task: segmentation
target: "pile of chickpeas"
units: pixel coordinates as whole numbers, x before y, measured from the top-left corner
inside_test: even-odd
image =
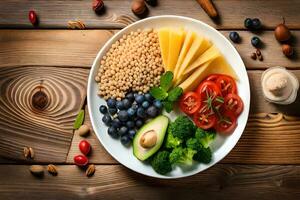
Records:
[[[133,31],[128,34],[124,34],[121,39],[115,42],[102,59],[99,68],[98,73],[95,77],[95,80],[98,84],[99,89],[98,94],[99,95],[106,100],[112,98],[119,100],[125,97],[126,93],[130,91],[141,93],[147,93],[151,87],[159,85],[160,77],[164,71],[159,43],[158,34],[152,29],[142,30],[138,29],[137,31]]]

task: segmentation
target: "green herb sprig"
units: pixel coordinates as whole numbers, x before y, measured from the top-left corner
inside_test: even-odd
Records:
[[[162,75],[160,79],[160,86],[158,87],[152,87],[150,90],[150,94],[156,99],[162,101],[162,105],[163,104],[165,109],[168,113],[172,111],[174,102],[181,96],[183,92],[182,88],[178,87],[173,88],[171,89],[172,86],[173,74],[171,71],[168,71]]]

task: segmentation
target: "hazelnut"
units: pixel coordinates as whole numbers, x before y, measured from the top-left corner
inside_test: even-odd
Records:
[[[282,47],[282,51],[284,55],[288,57],[292,56],[294,52],[292,47],[291,46],[287,44],[283,44]]]
[[[104,8],[104,4],[103,0],[93,0],[92,7],[95,12],[98,13],[102,12]]]
[[[145,0],[133,0],[131,7],[133,13],[137,15],[140,15],[144,13],[146,9],[146,5],[144,1]]]

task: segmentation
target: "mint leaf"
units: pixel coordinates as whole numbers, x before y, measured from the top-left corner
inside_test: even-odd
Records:
[[[166,112],[170,113],[173,109],[173,102],[168,101],[164,101],[162,102],[164,107],[166,111]]]
[[[167,98],[168,94],[166,91],[159,87],[153,87],[150,89],[150,93],[155,99],[160,100],[165,100],[163,99]]]
[[[182,88],[178,87],[173,88],[169,93],[168,96],[168,101],[172,101],[173,102],[177,100],[181,95],[183,92]]]
[[[83,124],[84,118],[85,113],[83,109],[81,110],[80,110],[78,114],[74,123],[73,129],[74,128],[75,129],[79,129],[82,124]]]
[[[170,71],[168,71],[162,75],[160,79],[160,86],[163,90],[168,91],[170,88],[172,84],[173,77],[173,73]]]

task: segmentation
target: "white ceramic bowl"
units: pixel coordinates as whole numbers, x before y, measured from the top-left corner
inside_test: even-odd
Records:
[[[250,93],[249,82],[245,66],[241,58],[236,50],[230,42],[219,32],[210,26],[200,21],[190,18],[178,16],[172,16],[166,15],[147,18],[134,23],[121,30],[110,39],[102,48],[95,59],[89,75],[87,93],[88,107],[92,125],[95,132],[98,138],[106,150],[119,162],[130,169],[137,172],[148,176],[160,178],[178,178],[192,175],[202,171],[214,165],[222,159],[233,149],[243,132],[247,122],[250,104]],[[99,111],[99,106],[106,102],[97,95],[97,85],[94,78],[97,73],[101,59],[109,49],[113,43],[117,40],[124,34],[137,29],[167,27],[184,27],[203,35],[214,43],[220,50],[236,72],[240,80],[237,84],[239,94],[244,103],[244,109],[238,120],[238,125],[233,134],[226,136],[217,135],[217,137],[211,146],[213,153],[213,158],[210,164],[200,164],[195,162],[192,167],[186,168],[177,167],[170,173],[166,175],[161,175],[155,172],[150,165],[140,161],[133,156],[132,147],[124,147],[119,140],[111,138],[107,133],[107,128],[102,121],[102,115]],[[171,119],[175,117],[176,113],[174,113],[169,116]]]

